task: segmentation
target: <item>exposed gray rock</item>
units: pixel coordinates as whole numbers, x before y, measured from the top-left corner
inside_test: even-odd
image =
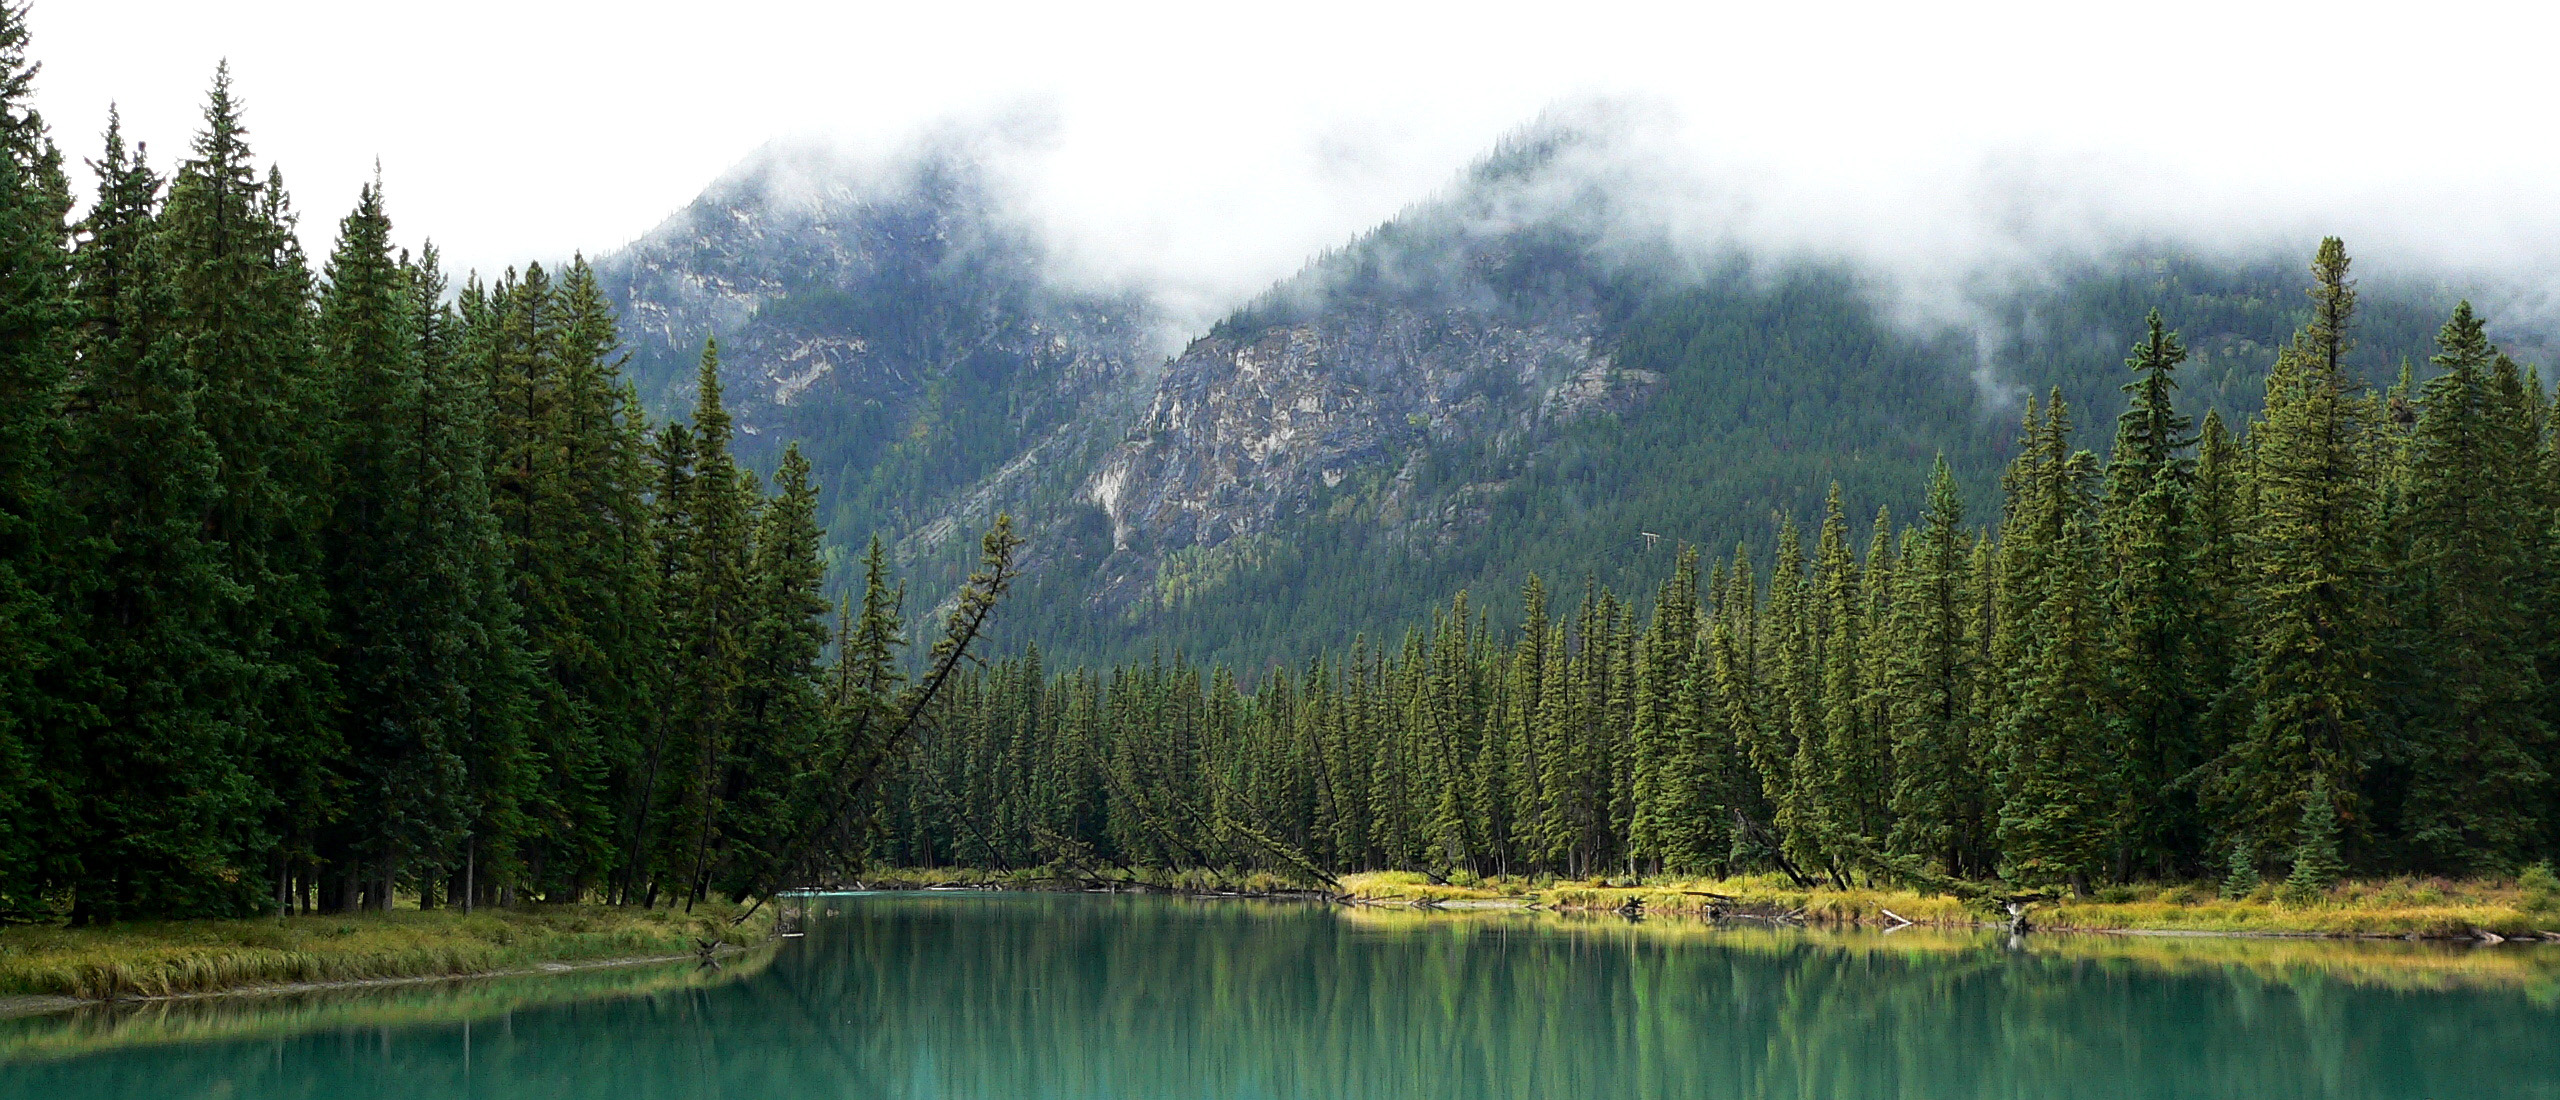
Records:
[[[1352,479],[1381,484],[1365,516],[1423,545],[1444,542],[1457,531],[1482,522],[1494,485],[1468,485],[1430,501],[1414,500],[1412,463],[1434,445],[1478,440],[1503,451],[1535,446],[1558,426],[1594,412],[1623,411],[1641,401],[1661,380],[1647,372],[1618,370],[1597,343],[1599,320],[1589,311],[1567,311],[1539,320],[1508,319],[1486,311],[1348,302],[1311,320],[1269,327],[1242,339],[1209,336],[1194,343],[1166,369],[1149,410],[1085,484],[1083,495],[1109,515],[1115,550],[1144,560],[1270,533]]]

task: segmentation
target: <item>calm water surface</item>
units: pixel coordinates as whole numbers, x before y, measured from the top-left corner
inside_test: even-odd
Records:
[[[1762,1097],[2560,1097],[2560,948],[2458,950],[2328,944],[1902,935],[1823,935],[1511,914],[1429,917],[1305,906],[1082,896],[889,895],[833,898],[808,936],[716,977],[670,968],[298,998],[239,999],[0,1022],[0,1100],[117,1097],[835,1098]]]

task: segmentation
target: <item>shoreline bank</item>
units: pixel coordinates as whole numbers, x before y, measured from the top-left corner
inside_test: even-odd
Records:
[[[502,910],[330,914],[236,920],[141,922],[89,929],[31,926],[0,929],[0,1017],[126,1000],[155,1000],[554,973],[700,957],[707,953],[722,959],[770,938],[773,915],[762,911],[741,925],[731,925],[732,906],[702,906],[692,915],[672,910],[622,910],[611,907],[531,905]]]
[[[1195,872],[1138,879],[1086,879],[1042,873],[939,870],[886,872],[861,884],[866,889],[1083,889],[1098,885],[1209,896],[1319,898],[1343,904],[1402,907],[1425,911],[1542,910],[1566,913],[1644,915],[1841,927],[2007,928],[2012,918],[1950,897],[1897,889],[1803,889],[1768,878],[1555,881],[1505,877],[1454,884],[1409,871],[1343,875],[1338,891],[1306,889],[1261,875],[1221,876]],[[2093,897],[2035,901],[2025,909],[2033,932],[2158,936],[2467,942],[2485,945],[2560,943],[2560,907],[2541,906],[2509,883],[2434,879],[2394,879],[2344,883],[2321,897],[2288,903],[2267,890],[2232,900],[2195,885],[2112,888]]]
[[[703,957],[698,953],[586,960],[575,962],[545,962],[511,969],[380,978],[251,985],[199,991],[102,999],[62,995],[26,995],[0,996],[0,1020],[116,1004],[152,1005],[215,999],[279,996],[551,975],[691,961]],[[720,946],[711,956],[725,963],[764,944]]]

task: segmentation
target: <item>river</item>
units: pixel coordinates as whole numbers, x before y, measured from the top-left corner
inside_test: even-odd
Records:
[[[484,981],[118,1006],[0,1022],[0,1099],[393,1097],[552,1100],[675,1098],[1071,1099],[1784,1097],[1788,1098],[2357,1097],[2451,1100],[2560,1096],[2560,949],[1958,933],[1845,933],[1517,913],[1433,914],[1288,903],[1074,895],[887,894],[818,898],[808,933],[709,973],[687,964]]]

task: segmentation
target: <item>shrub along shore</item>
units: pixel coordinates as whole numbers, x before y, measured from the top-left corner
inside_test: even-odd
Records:
[[[2114,886],[2088,895],[2038,899],[2025,906],[2029,926],[2036,931],[2542,942],[2560,943],[2560,892],[2530,873],[2523,880],[2410,877],[2348,881],[2316,895],[2290,894],[2272,883],[2227,897],[2213,884]],[[1944,928],[2010,925],[2013,916],[1997,905],[1898,887],[1799,889],[1778,875],[1707,878],[1672,877],[1560,879],[1549,876],[1451,876],[1436,882],[1420,872],[1375,872],[1341,876],[1338,889],[1320,892],[1342,903],[1464,910],[1519,908],[1858,927],[1894,927],[1905,923]],[[1219,895],[1313,896],[1317,893],[1273,875],[1142,871],[1133,877],[1073,877],[1042,870],[1002,873],[946,868],[882,872],[859,885],[879,890],[967,886],[998,889],[1120,888]]]
[[[91,928],[32,926],[0,928],[0,1005],[15,997],[108,999],[199,995],[287,985],[477,976],[558,965],[698,955],[706,943],[735,947],[761,942],[773,928],[769,909],[733,927],[734,906],[702,903],[691,911],[576,905],[534,905],[470,912],[439,909],[222,920],[138,921]]]

